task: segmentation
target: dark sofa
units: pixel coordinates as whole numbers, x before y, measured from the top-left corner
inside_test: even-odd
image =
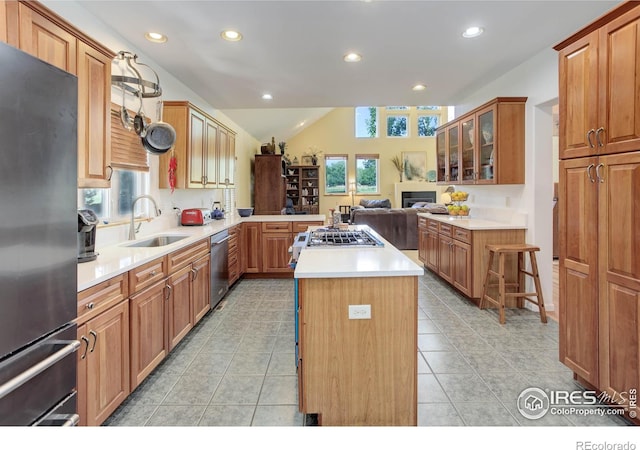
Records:
[[[351,224],[364,224],[369,226],[377,232],[395,247],[401,250],[414,250],[418,248],[418,231],[417,208],[401,208],[397,209],[387,208],[363,208],[359,209],[353,209],[351,213]]]
[[[368,225],[398,249],[403,250],[418,250],[418,214],[423,212],[442,213],[447,211],[444,205],[420,203],[416,203],[410,208],[391,208],[390,200],[366,200],[362,199],[359,206],[352,207],[351,214],[351,223]]]

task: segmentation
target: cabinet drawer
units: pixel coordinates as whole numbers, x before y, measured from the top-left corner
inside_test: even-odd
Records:
[[[78,293],[77,302],[77,323],[79,326],[127,298],[129,294],[127,273],[124,273],[82,291]]]
[[[292,222],[262,222],[262,232],[275,232],[290,233],[292,230]]]
[[[466,243],[471,244],[471,231],[466,229],[464,229],[457,227],[453,227],[453,238],[457,240],[462,241]]]
[[[427,228],[435,232],[438,232],[439,228],[439,222],[434,220],[428,219],[427,220]]]
[[[443,235],[451,237],[452,235],[452,226],[448,224],[440,223],[439,226],[438,232]]]
[[[418,227],[421,228],[427,228],[427,219],[423,217],[418,217]]]
[[[137,292],[163,279],[167,274],[167,260],[163,257],[162,257],[140,266],[129,271],[129,284],[130,292],[133,293]]]
[[[238,237],[234,235],[235,236],[230,236],[229,240],[228,241],[228,254],[230,255],[233,253],[237,253],[238,245]]]
[[[229,235],[232,236],[236,236],[239,234],[240,230],[240,225],[236,225],[234,226],[229,228],[228,231]]]
[[[293,225],[292,230],[294,234],[296,234],[300,232],[306,232],[309,226],[321,226],[324,224],[320,221],[299,221],[297,222],[293,222]]]
[[[189,246],[173,252],[168,255],[167,269],[169,274],[170,274],[178,270],[202,256],[210,252],[210,243],[209,239],[205,239]]]

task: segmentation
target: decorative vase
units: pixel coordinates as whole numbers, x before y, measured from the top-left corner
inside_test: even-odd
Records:
[[[317,157],[313,156],[311,158],[312,165],[317,165],[318,161]]]

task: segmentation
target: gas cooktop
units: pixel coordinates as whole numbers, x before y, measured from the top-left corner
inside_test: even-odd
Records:
[[[310,247],[327,246],[357,246],[382,247],[385,245],[366,230],[342,230],[327,228],[320,228],[310,232],[309,238],[306,245]]]

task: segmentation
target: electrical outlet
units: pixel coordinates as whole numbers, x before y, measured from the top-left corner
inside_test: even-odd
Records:
[[[371,319],[371,305],[349,305],[349,319]]]

